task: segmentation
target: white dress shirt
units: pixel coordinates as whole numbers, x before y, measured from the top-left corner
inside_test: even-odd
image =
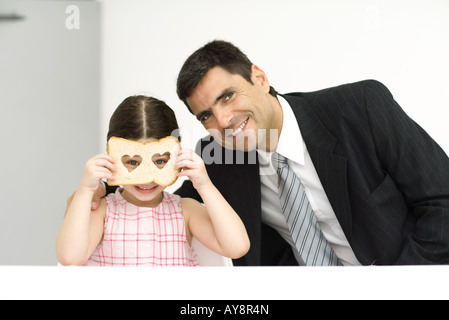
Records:
[[[304,141],[301,134],[300,129],[293,111],[287,101],[283,97],[278,96],[283,112],[283,125],[276,151],[288,159],[289,164],[304,186],[310,203],[315,214],[319,225],[325,237],[339,258],[343,265],[360,265],[351,248],[331,206],[311,159]],[[261,195],[262,197],[262,221],[273,228],[291,245],[296,258],[300,266],[304,264],[295,246],[286,221],[281,209],[277,186],[278,178],[275,167],[272,162],[272,152],[267,152],[258,150],[260,165]]]

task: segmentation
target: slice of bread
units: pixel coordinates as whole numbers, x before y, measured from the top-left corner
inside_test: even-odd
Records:
[[[148,184],[153,182],[162,186],[169,186],[175,183],[177,179],[177,174],[180,170],[175,170],[175,165],[177,161],[178,152],[181,148],[180,144],[177,138],[170,136],[157,140],[144,143],[115,137],[111,137],[108,143],[107,150],[108,154],[115,159],[115,166],[117,170],[114,174],[116,181],[108,180],[108,184],[112,186],[123,185],[135,185]],[[121,159],[127,156],[132,157],[139,157],[143,160],[134,170],[130,172],[123,163]],[[158,168],[152,159],[155,154],[163,155],[168,152],[170,154],[170,158],[163,168]]]

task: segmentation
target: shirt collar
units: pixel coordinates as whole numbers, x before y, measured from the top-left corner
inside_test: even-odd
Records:
[[[282,155],[288,159],[297,163],[304,166],[305,164],[305,156],[304,141],[295,115],[290,105],[282,96],[278,95],[278,99],[282,108],[283,114],[283,122],[281,134],[279,140],[277,147],[276,152]]]

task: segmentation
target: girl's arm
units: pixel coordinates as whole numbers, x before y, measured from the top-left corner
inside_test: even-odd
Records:
[[[248,252],[250,247],[250,242],[244,225],[240,218],[214,185],[207,174],[204,163],[200,157],[191,150],[181,150],[179,154],[177,167],[184,170],[177,176],[188,176],[204,202],[204,206],[195,200],[186,198],[182,199],[182,205],[186,218],[186,224],[188,229],[188,233],[194,236],[207,247],[221,255],[234,259],[240,258]]]
[[[87,162],[81,183],[66,214],[56,239],[56,252],[58,260],[62,265],[82,265],[88,260],[103,237],[104,220],[106,211],[106,200],[102,198],[99,210],[91,211],[91,203],[99,182],[102,179],[115,179],[110,171],[115,171],[113,164],[114,160],[110,157],[106,155],[98,155]]]

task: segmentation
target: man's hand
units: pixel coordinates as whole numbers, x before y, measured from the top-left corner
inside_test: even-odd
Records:
[[[98,209],[102,198],[106,196],[106,190],[104,184],[100,182],[96,191],[93,197],[91,207],[92,211],[94,211]],[[65,214],[66,215],[69,208],[76,194],[76,190],[67,200],[67,204]]]

